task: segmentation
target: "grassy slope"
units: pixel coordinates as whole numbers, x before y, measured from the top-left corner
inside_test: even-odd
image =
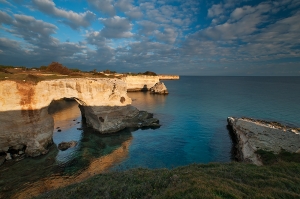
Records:
[[[112,172],[98,175],[80,183],[46,193],[38,197],[39,198],[108,198],[300,198],[300,163],[289,163],[280,161],[272,165],[259,167],[250,164],[238,163],[234,163],[224,164],[220,163],[204,164],[193,164],[188,166],[180,167],[171,170],[163,169],[156,170],[138,169],[129,170],[124,172]]]

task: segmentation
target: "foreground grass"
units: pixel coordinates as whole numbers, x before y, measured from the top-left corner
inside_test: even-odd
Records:
[[[154,170],[140,169],[135,169],[122,172],[111,172],[95,176],[83,182],[46,193],[37,198],[121,198],[300,198],[300,163],[277,162],[276,164],[259,167],[254,165],[241,163],[234,163],[224,164],[220,163],[204,164],[194,164],[169,170],[165,169]]]

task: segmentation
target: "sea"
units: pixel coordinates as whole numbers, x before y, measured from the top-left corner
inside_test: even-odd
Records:
[[[3,198],[7,196],[11,197],[35,195],[56,188],[66,186],[75,182],[79,182],[100,173],[109,172],[117,172],[135,168],[146,168],[150,169],[165,168],[171,169],[175,167],[196,163],[204,164],[214,162],[224,163],[234,161],[233,151],[234,147],[227,124],[227,117],[248,117],[270,121],[276,121],[292,127],[300,127],[300,77],[217,77],[181,76],[179,80],[162,80],[168,89],[169,95],[154,95],[147,92],[129,92],[128,96],[132,98],[132,105],[141,110],[145,110],[154,114],[154,117],[159,119],[161,127],[157,129],[141,129],[137,130],[127,129],[111,135],[101,135],[88,128],[82,123],[80,111],[77,102],[71,101],[52,102],[48,112],[53,116],[55,123],[53,139],[55,144],[50,149],[49,154],[36,158],[26,158],[18,162],[7,162],[0,167],[0,192]],[[57,145],[63,141],[78,141],[77,146],[64,151],[57,150]]]

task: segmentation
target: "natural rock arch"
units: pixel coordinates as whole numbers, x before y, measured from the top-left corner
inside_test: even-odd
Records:
[[[53,143],[52,139],[54,123],[52,118],[48,113],[48,107],[53,100],[57,100],[63,98],[73,98],[79,103],[81,112],[85,119],[87,125],[102,133],[107,133],[116,132],[127,127],[139,128],[144,127],[159,127],[159,121],[150,114],[144,111],[140,111],[131,105],[131,100],[127,95],[127,90],[126,83],[118,79],[82,78],[75,78],[73,79],[63,79],[44,81],[34,84],[30,84],[25,82],[19,83],[12,81],[4,81],[0,82],[0,124],[2,128],[0,132],[0,152],[6,152],[10,149],[18,150],[26,147],[25,153],[29,156],[36,156],[47,153],[47,146]]]
[[[80,78],[75,79],[64,79],[45,81],[40,82],[36,84],[32,84],[24,82],[20,83],[13,81],[4,81],[0,82],[0,124],[3,130],[0,133],[0,152],[5,152],[11,149],[19,150],[26,147],[26,154],[30,156],[37,156],[41,154],[47,153],[47,146],[52,143],[52,137],[54,124],[53,119],[48,113],[48,107],[53,100],[57,100],[63,98],[74,98],[81,106],[86,114],[85,106],[91,111],[91,107],[122,107],[130,104],[131,100],[127,95],[127,90],[126,85],[123,81],[116,79],[102,79]]]

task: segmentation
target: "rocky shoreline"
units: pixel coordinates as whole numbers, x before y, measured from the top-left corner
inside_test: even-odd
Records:
[[[268,151],[277,154],[284,150],[291,153],[300,153],[300,128],[295,128],[286,126],[277,122],[271,122],[249,118],[241,118],[227,117],[228,124],[232,129],[234,135],[234,139],[236,139],[236,157],[239,161],[248,162],[258,165],[262,165],[263,164],[260,157],[256,152],[260,150]]]
[[[152,114],[145,111],[141,111],[131,105],[131,100],[127,95],[127,84],[119,79],[81,78],[75,78],[71,79],[63,79],[43,81],[33,84],[10,81],[0,81],[0,124],[3,129],[0,133],[0,154],[4,154],[6,160],[13,158],[23,158],[25,155],[34,157],[44,154],[48,152],[48,147],[53,144],[52,138],[54,127],[53,119],[48,112],[48,107],[53,100],[66,99],[72,99],[77,101],[80,106],[81,113],[87,125],[99,133],[104,134],[117,132],[125,128],[158,128],[160,125],[158,119],[154,118]],[[0,163],[5,162],[1,156]]]

